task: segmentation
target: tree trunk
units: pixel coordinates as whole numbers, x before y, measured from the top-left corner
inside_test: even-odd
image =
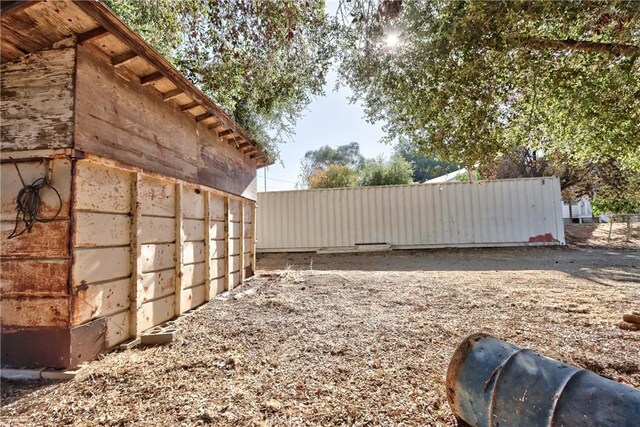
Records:
[[[572,225],[573,225],[573,220],[572,203],[572,199],[570,196],[568,200],[569,210],[569,224]]]

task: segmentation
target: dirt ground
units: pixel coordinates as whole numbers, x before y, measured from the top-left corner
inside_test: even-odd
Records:
[[[568,245],[576,247],[591,247],[614,248],[640,248],[640,223],[634,222],[631,225],[631,237],[627,241],[627,223],[580,224],[575,224],[565,227],[565,236]]]
[[[640,332],[623,331],[615,327],[623,313],[640,308],[640,250],[578,249],[558,248],[437,250],[352,255],[270,254],[259,259],[259,275],[227,296],[218,298],[175,322],[184,330],[180,339],[170,345],[113,352],[92,363],[72,381],[33,383],[2,382],[2,420],[4,425],[252,425],[259,426],[336,425],[453,426],[454,420],[445,398],[444,380],[449,359],[460,341],[469,334],[481,331],[640,388]]]

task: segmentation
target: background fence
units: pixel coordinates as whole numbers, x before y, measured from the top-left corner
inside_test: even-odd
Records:
[[[370,245],[387,245],[396,248],[536,245],[565,243],[559,180],[555,177],[545,177],[463,183],[421,184],[390,186],[258,193],[257,251],[277,251],[360,250]]]

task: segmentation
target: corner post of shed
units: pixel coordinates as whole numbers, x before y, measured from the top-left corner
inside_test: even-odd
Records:
[[[182,183],[175,183],[175,256],[175,294],[174,311],[176,316],[182,315],[182,271],[183,249],[185,239],[183,227],[183,214],[182,210],[183,188]]]

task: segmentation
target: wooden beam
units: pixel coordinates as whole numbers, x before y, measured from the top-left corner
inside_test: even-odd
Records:
[[[217,118],[216,117],[215,121],[209,124],[208,129],[211,130],[216,128],[220,126],[221,125],[221,121]]]
[[[256,224],[257,210],[255,201],[250,203],[251,215],[251,244],[250,248],[251,252],[251,270],[253,276],[256,270]]]
[[[221,138],[235,133],[234,132],[232,129],[228,129],[218,133],[218,136]]]
[[[77,44],[83,44],[97,40],[106,36],[110,34],[104,27],[100,26],[81,34],[77,35]]]
[[[205,191],[204,195],[205,215],[204,221],[205,235],[205,301],[210,301],[215,292],[211,292],[212,281],[211,272],[211,223],[210,214],[211,194],[209,191]]]
[[[241,200],[240,205],[240,243],[240,278],[241,284],[246,279],[245,268],[245,261],[244,257],[245,247],[244,231],[245,223],[244,219],[245,213],[245,202]]]
[[[213,114],[209,112],[208,112],[201,114],[197,116],[196,117],[196,122],[198,122],[202,121],[211,117],[213,117]]]
[[[231,231],[230,220],[230,199],[227,195],[224,200],[225,219],[224,234],[224,246],[225,250],[224,259],[224,268],[225,272],[224,285],[224,290],[227,291],[233,289],[233,285],[231,282],[230,267],[231,269],[230,244],[230,237],[229,235]]]
[[[181,111],[184,112],[188,111],[200,106],[200,103],[194,101],[194,102],[189,103],[181,106]]]
[[[117,68],[125,65],[138,56],[135,52],[127,52],[116,56],[112,58],[112,65]]]
[[[173,89],[175,90],[171,90],[165,93],[163,93],[163,99],[164,101],[168,101],[171,100],[184,93],[181,89]]]
[[[174,313],[177,317],[182,314],[182,270],[183,248],[185,237],[183,229],[183,214],[182,209],[183,187],[181,183],[177,183],[175,186],[175,275],[175,298]]]
[[[131,213],[130,236],[131,278],[131,284],[129,296],[129,337],[138,338],[141,334],[140,321],[142,300],[143,280],[142,274],[141,235],[141,212],[139,203],[140,185],[141,178],[139,173],[134,173],[132,178],[130,208]]]
[[[249,141],[245,141],[241,143],[238,146],[239,149],[241,149],[245,147],[251,146],[251,143],[247,142]]]
[[[142,86],[146,86],[156,82],[164,78],[165,77],[162,73],[158,72],[154,72],[154,73],[141,77],[140,82]]]

